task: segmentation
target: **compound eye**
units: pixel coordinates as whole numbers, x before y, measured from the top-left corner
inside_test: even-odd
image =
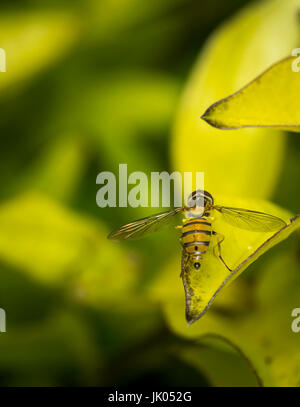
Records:
[[[195,268],[198,269],[200,268],[200,263],[199,262],[195,262],[194,265]]]

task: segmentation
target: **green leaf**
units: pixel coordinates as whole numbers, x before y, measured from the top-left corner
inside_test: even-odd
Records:
[[[41,12],[16,14],[5,14],[1,15],[0,23],[1,27],[0,41],[1,47],[6,52],[6,73],[1,73],[0,90],[7,86],[15,85],[17,81],[27,79],[58,58],[74,43],[78,33],[78,24],[70,14],[61,12]]]
[[[201,53],[184,92],[175,123],[172,149],[173,167],[180,171],[203,171],[205,175],[205,189],[213,193],[231,194],[236,196],[247,197],[269,198],[274,190],[281,168],[286,137],[280,132],[268,128],[258,129],[242,129],[238,132],[229,130],[225,133],[208,125],[199,117],[211,104],[240,88],[262,72],[267,67],[289,54],[296,45],[298,31],[297,14],[300,4],[299,0],[286,2],[279,0],[254,2],[215,32]],[[268,155],[268,165],[265,165],[266,151]],[[226,169],[226,176],[221,176]]]
[[[155,143],[160,143],[170,125],[175,109],[179,86],[177,79],[152,70],[118,71],[111,73],[102,73],[101,77],[93,75],[86,76],[83,81],[82,75],[76,76],[76,86],[66,78],[66,84],[57,96],[58,101],[53,109],[49,113],[46,132],[56,134],[63,132],[68,134],[83,135],[83,140],[101,160],[100,166],[114,171],[118,170],[117,163],[127,163],[129,173],[138,169],[148,170],[162,166],[159,160],[161,154],[155,154],[157,149],[148,147],[150,138],[156,139]],[[99,120],[99,111],[106,120]]]
[[[179,6],[185,0],[167,0],[163,2],[158,0],[154,0],[150,3],[145,3],[141,6],[140,0],[103,0],[99,2],[96,0],[90,0],[85,3],[85,11],[88,10],[86,22],[88,26],[89,31],[98,36],[104,40],[109,41],[117,35],[126,35],[128,31],[136,26],[145,25],[154,18],[158,19],[165,13],[172,13],[172,9]]]
[[[21,269],[39,282],[53,286],[66,284],[72,294],[73,298],[87,299],[100,305],[109,302],[115,303],[131,291],[136,280],[135,264],[121,246],[107,240],[108,230],[98,221],[81,216],[64,207],[56,202],[37,193],[31,192],[8,201],[0,206],[0,258],[8,264]]]
[[[237,92],[215,103],[207,109],[202,118],[212,126],[222,129],[238,129],[244,127],[273,127],[300,132],[300,112],[298,102],[298,96],[300,93],[300,76],[298,72],[293,71],[294,57],[289,57],[275,64],[247,85]]]
[[[253,368],[243,356],[232,345],[224,346],[226,343],[218,338],[207,338],[198,343],[179,347],[174,350],[174,354],[179,358],[187,362],[201,371],[212,386],[225,387],[240,387],[257,386],[261,385],[260,380]]]
[[[88,332],[86,324],[76,316],[65,311],[55,313],[55,314],[41,323],[27,324],[12,328],[8,328],[6,333],[0,335],[0,345],[2,350],[0,354],[0,371],[4,376],[4,383],[8,385],[16,384],[24,386],[43,385],[51,386],[64,384],[68,385],[70,382],[91,384],[93,377],[98,376],[101,371],[103,358],[99,347],[93,341],[92,335]]]
[[[72,197],[82,178],[87,159],[84,148],[84,144],[77,134],[72,134],[67,137],[63,137],[56,139],[42,151],[36,162],[34,162],[24,177],[23,183],[25,187],[37,190],[43,193],[48,194],[61,201],[68,202]]]

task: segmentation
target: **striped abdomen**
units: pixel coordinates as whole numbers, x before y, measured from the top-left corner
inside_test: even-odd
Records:
[[[182,229],[182,233],[181,237],[183,246],[185,251],[195,256],[201,257],[207,251],[211,238],[212,230],[211,226],[211,222],[205,216],[200,218],[195,218],[187,220],[184,224]]]

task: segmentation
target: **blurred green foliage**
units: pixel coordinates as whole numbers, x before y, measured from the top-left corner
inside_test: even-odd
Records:
[[[180,96],[199,51],[214,29],[250,1],[242,0],[219,1],[174,0],[143,2],[137,0],[37,1],[21,0],[13,4],[7,1],[1,3],[0,47],[7,52],[7,73],[0,73],[1,180],[0,205],[0,306],[7,312],[7,333],[0,333],[0,385],[119,385],[123,384],[216,385],[299,384],[299,362],[292,352],[299,339],[290,329],[290,311],[297,306],[299,257],[299,240],[292,238],[261,258],[220,296],[205,318],[188,329],[184,321],[183,290],[180,279],[179,246],[176,233],[167,231],[137,242],[118,244],[106,240],[107,232],[119,225],[154,212],[145,208],[99,209],[96,204],[96,176],[101,170],[117,172],[119,163],[128,163],[128,171],[157,171],[190,170],[186,145],[180,139],[180,148],[175,147],[177,136],[172,134],[173,122],[178,123]],[[268,145],[272,150],[274,172],[268,175],[267,187],[259,189],[259,197],[268,198],[291,212],[297,212],[299,199],[299,171],[300,141],[289,134],[285,151],[283,136],[276,136],[279,143],[263,142],[256,151],[268,155]],[[285,38],[279,30],[273,31],[272,13],[265,13],[260,34],[252,37],[254,26],[245,24],[231,46],[222,50],[231,62],[232,55],[245,49],[244,33],[250,33],[252,58],[266,31],[270,40],[264,50],[267,54],[256,67],[259,72],[269,60],[290,47],[294,31]],[[207,106],[218,98],[214,90],[224,83],[235,87],[239,82],[232,79],[238,70],[238,60],[233,72],[226,73],[224,62],[217,61],[219,70],[211,76],[209,101],[201,93],[196,96],[206,102],[202,110],[196,111],[197,121]],[[216,166],[213,185],[218,195],[222,191],[224,167],[213,157],[222,157],[215,141],[206,158]],[[232,183],[234,193],[244,195],[250,177]],[[261,181],[256,173],[252,181],[250,197],[254,198],[255,182]],[[240,158],[235,150],[231,152],[237,169]],[[193,156],[191,165],[196,165],[201,156]],[[252,170],[257,164],[257,157],[252,155]],[[292,293],[288,302],[286,292]],[[207,339],[209,333],[216,337]]]

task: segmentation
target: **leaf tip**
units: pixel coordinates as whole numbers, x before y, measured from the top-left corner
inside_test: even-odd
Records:
[[[210,107],[202,114],[204,115],[200,116],[200,118],[209,124],[212,124],[210,123],[209,112],[211,107]]]
[[[190,313],[187,309],[186,316],[187,325],[188,327],[190,326],[198,320],[203,314],[203,312],[199,313],[201,314],[195,314],[197,315]]]
[[[186,314],[185,314],[188,328],[194,321],[194,318],[192,314],[190,312],[188,308],[186,310]]]
[[[204,113],[200,118],[213,127],[219,129],[226,129],[226,127],[224,127],[214,118],[214,114],[215,110],[217,104],[219,104],[219,101],[208,107]]]

